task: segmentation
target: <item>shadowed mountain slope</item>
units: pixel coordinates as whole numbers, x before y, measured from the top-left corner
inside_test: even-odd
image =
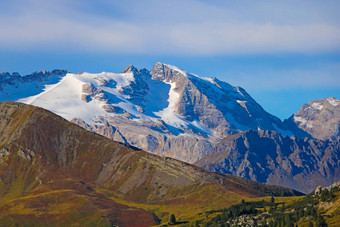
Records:
[[[258,131],[249,130],[223,139],[211,152],[212,153],[195,164],[209,170],[221,173],[231,174],[256,181],[288,187],[307,193],[312,191],[319,185],[326,186],[340,180],[340,144],[339,139],[332,141],[328,140],[324,141],[314,139],[299,139],[295,137],[284,137],[276,131],[266,131],[262,130]]]

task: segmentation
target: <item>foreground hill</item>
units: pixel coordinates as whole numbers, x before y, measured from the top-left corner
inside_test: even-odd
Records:
[[[169,158],[160,157],[110,140],[104,137],[87,131],[44,109],[14,102],[2,102],[0,108],[0,223],[27,225],[66,225],[75,222],[85,225],[95,224],[99,225],[146,226],[157,224],[162,220],[167,218],[170,212],[187,218],[199,212],[214,208],[221,208],[239,201],[243,198],[251,198],[270,194],[285,195],[300,194],[294,191],[274,186],[270,186],[227,175],[219,175],[185,163]]]
[[[221,173],[225,173],[247,178],[255,181],[284,186],[307,193],[311,192],[319,185],[326,186],[340,180],[340,139],[323,141],[314,139],[299,139],[295,137],[284,137],[276,131],[266,131],[262,130],[258,131],[249,130],[223,139],[215,148],[211,150],[210,154],[195,164],[209,170]]]

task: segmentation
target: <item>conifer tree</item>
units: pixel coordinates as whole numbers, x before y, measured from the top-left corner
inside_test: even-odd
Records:
[[[275,200],[273,196],[271,198],[271,203],[274,204]]]
[[[176,218],[174,214],[171,214],[170,216],[169,223],[171,224],[175,224],[176,222]]]

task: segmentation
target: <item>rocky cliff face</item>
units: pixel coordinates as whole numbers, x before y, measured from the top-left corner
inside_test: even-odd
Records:
[[[132,66],[128,66],[121,74],[108,73],[92,74],[88,73],[68,74],[64,71],[54,71],[50,73],[39,72],[23,77],[12,76],[16,82],[7,83],[1,94],[1,100],[14,100],[46,108],[69,120],[80,125],[85,128],[117,141],[126,143],[159,155],[171,157],[191,163],[203,158],[212,147],[225,136],[231,135],[247,129],[277,129],[284,133],[281,121],[268,113],[241,88],[232,86],[215,78],[203,78],[183,71],[173,66],[160,63],[156,63],[150,72],[145,69],[139,70]],[[48,85],[43,91],[42,86],[43,82]],[[32,91],[31,87],[37,87],[37,83],[39,88]],[[33,83],[25,83],[20,80],[30,81]],[[8,75],[2,77],[7,82]]]
[[[257,181],[289,187],[307,193],[312,191],[319,185],[325,186],[331,184],[336,181],[340,180],[340,143],[339,139],[332,141],[328,140],[324,141],[313,139],[298,139],[295,137],[285,137],[274,131],[256,131],[250,130],[225,138],[213,149],[209,155],[198,162],[196,164],[205,168],[211,171],[236,175]]]
[[[292,116],[287,120],[284,121],[284,124],[299,137],[308,137],[315,138],[323,140],[328,139],[334,139],[339,138],[340,134],[340,101],[334,97],[331,97],[323,99],[311,101],[309,104],[302,105],[300,109]]]
[[[245,129],[278,129],[283,128],[280,120],[274,116],[268,113],[243,89],[239,87],[234,87],[227,83],[214,78],[202,78],[192,74],[183,71],[173,66],[157,63],[151,70],[152,79],[174,84],[174,89],[179,95],[178,100],[175,105],[175,109],[176,113],[185,119],[192,121],[197,120],[220,136],[230,135]]]

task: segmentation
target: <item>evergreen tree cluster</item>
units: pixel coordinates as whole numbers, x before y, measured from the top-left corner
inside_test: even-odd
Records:
[[[334,197],[335,188],[330,189],[332,190],[325,189],[321,190],[320,195],[320,199],[323,203],[324,202],[328,201]]]
[[[269,201],[265,201],[247,202],[243,199],[240,203],[227,208],[217,210],[213,210],[206,212],[205,219],[194,222],[183,226],[191,227],[222,227],[235,226],[240,224],[246,226],[250,224],[250,226],[277,227],[296,227],[301,222],[308,223],[308,227],[326,227],[327,225],[323,216],[317,211],[317,207],[320,201],[324,202],[328,202],[335,197],[334,193],[340,190],[339,186],[331,189],[324,189],[315,194],[311,193],[303,197],[303,199],[298,200],[291,204],[287,205],[284,203],[275,202],[274,196],[271,197]]]

